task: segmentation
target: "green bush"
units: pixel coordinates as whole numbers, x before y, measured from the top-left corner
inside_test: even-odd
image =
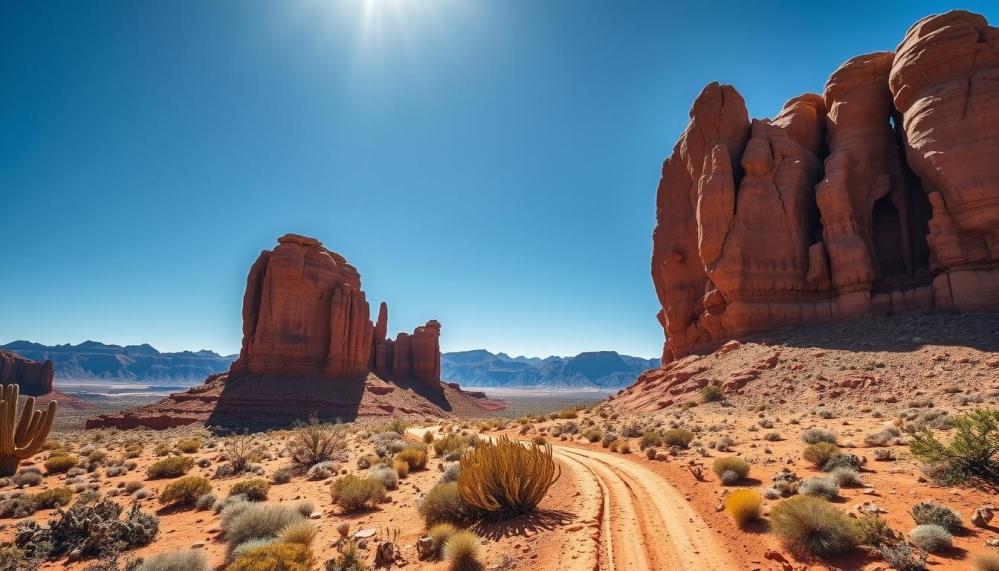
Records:
[[[187,456],[174,456],[155,462],[147,468],[147,475],[149,479],[174,478],[184,475],[194,464],[194,459]]]
[[[226,567],[226,571],[311,571],[315,567],[316,561],[309,546],[293,543],[276,542],[249,550],[232,563]]]
[[[724,400],[724,391],[719,385],[709,385],[702,388],[700,393],[703,401],[707,403],[712,402],[718,402]]]
[[[800,557],[816,556],[822,558],[837,555],[855,547],[858,541],[856,529],[850,517],[825,500],[812,496],[800,495],[780,502],[771,512],[771,528],[788,550]]]
[[[336,479],[331,486],[331,499],[346,512],[357,511],[367,506],[376,504],[384,500],[386,496],[386,489],[382,482],[373,478],[362,478],[349,474]]]
[[[51,474],[60,473],[64,473],[76,466],[80,462],[76,456],[68,455],[56,455],[47,459],[44,464],[46,471]]]
[[[855,527],[858,544],[870,546],[876,548],[898,539],[897,535],[884,520],[878,514],[866,514],[858,517],[855,521]]]
[[[733,472],[738,476],[738,480],[744,479],[748,474],[750,469],[750,465],[744,461],[736,457],[722,457],[715,460],[712,465],[712,470],[718,478],[722,478],[726,472]]]
[[[428,528],[439,523],[461,524],[467,522],[470,518],[470,511],[467,505],[462,500],[457,482],[439,484],[430,490],[418,505],[418,512],[424,520]]]
[[[910,513],[914,521],[919,525],[937,525],[952,533],[956,533],[961,530],[963,525],[960,515],[953,510],[939,503],[932,501],[924,501],[916,504],[911,508]]]
[[[687,448],[694,437],[693,432],[685,429],[672,429],[663,432],[661,436],[662,443],[667,446],[676,446],[682,448]]]
[[[839,447],[834,444],[826,442],[818,442],[805,447],[802,453],[802,458],[820,469],[824,467],[829,460],[839,453]]]
[[[32,494],[30,497],[32,502],[35,506],[35,509],[52,509],[70,504],[73,494],[72,490],[66,487],[57,487]]]
[[[270,485],[268,481],[263,479],[249,479],[240,481],[233,484],[229,491],[229,496],[244,495],[249,501],[260,502],[267,500]]]
[[[212,488],[208,479],[200,476],[184,476],[170,483],[164,487],[159,496],[160,503],[170,506],[194,506],[202,496],[211,492]]]
[[[999,462],[995,459],[999,451],[999,409],[980,409],[953,418],[954,434],[950,442],[943,444],[926,426],[912,432],[909,447],[914,457],[926,463],[940,467],[938,478],[949,483],[961,483],[973,478],[979,478],[991,482],[999,482]]]

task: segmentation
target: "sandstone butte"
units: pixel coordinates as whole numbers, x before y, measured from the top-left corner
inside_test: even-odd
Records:
[[[924,18],[909,29],[895,52],[870,53],[849,59],[828,78],[823,95],[806,94],[790,99],[774,119],[750,119],[743,99],[733,86],[709,83],[692,104],[688,126],[663,164],[657,199],[657,223],[653,235],[652,277],[662,308],[658,316],[666,336],[662,362],[712,350],[731,339],[792,324],[831,321],[933,308],[972,311],[999,309],[999,142],[993,134],[999,131],[999,31],[980,16],[961,10]]]
[[[279,245],[271,251],[264,250],[250,269],[243,304],[243,338],[240,356],[231,368],[230,376],[265,375],[336,379],[361,376],[373,371],[384,377],[414,379],[430,387],[440,385],[440,324],[433,319],[410,334],[399,333],[395,340],[387,339],[388,309],[386,303],[381,303],[376,324],[371,322],[369,304],[362,289],[359,272],[340,255],[327,249],[316,239],[289,234],[278,239]]]
[[[501,406],[480,394],[462,391],[454,384],[440,382],[440,324],[433,319],[409,334],[400,332],[394,340],[387,338],[389,308],[382,302],[374,324],[358,271],[340,255],[327,249],[315,238],[289,234],[278,239],[278,247],[263,251],[249,271],[243,305],[243,336],[240,354],[227,374],[212,375],[204,384],[139,409],[88,419],[87,428],[144,426],[159,429],[199,422],[222,426],[279,423],[312,415],[352,420],[360,416],[389,415],[437,416],[446,411],[478,413]]]
[[[48,360],[41,362],[26,359],[12,352],[0,350],[0,384],[16,384],[20,385],[21,394],[32,396],[39,396],[53,393],[53,378],[54,370],[52,361]]]

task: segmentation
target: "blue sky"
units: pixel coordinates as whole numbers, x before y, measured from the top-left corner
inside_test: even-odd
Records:
[[[539,356],[603,349],[657,357],[663,344],[649,268],[656,187],[662,162],[685,125],[691,100],[712,79],[736,85],[755,117],[772,116],[792,95],[821,90],[828,75],[845,59],[865,52],[894,49],[909,25],[926,15],[961,6],[997,20],[999,9],[986,2],[767,2],[768,9],[745,2],[660,2],[576,0],[350,0],[37,2],[0,3],[0,344],[22,338],[48,343],[81,342],[150,343],[162,350],[211,348],[227,354],[239,350],[241,301],[247,269],[260,251],[288,231],[314,236],[358,266],[370,301],[388,300],[391,331],[407,330],[433,317],[443,322],[443,350],[479,348]]]

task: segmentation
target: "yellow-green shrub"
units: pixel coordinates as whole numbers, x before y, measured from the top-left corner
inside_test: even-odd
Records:
[[[174,456],[156,462],[147,468],[147,475],[149,479],[172,478],[181,476],[187,472],[194,464],[193,458],[186,456]]]
[[[484,567],[479,558],[480,541],[478,537],[470,531],[463,530],[454,533],[444,542],[443,556],[447,562],[449,571],[481,571]]]
[[[736,457],[722,457],[715,460],[712,465],[712,470],[720,479],[725,472],[731,471],[736,473],[740,479],[744,479],[748,474],[750,469],[750,465],[744,461]]]
[[[428,461],[428,454],[425,446],[416,447],[412,446],[403,450],[394,456],[396,459],[405,462],[409,465],[410,470],[417,470],[425,468]]]
[[[249,479],[240,481],[233,484],[229,491],[229,496],[243,495],[250,501],[258,502],[267,500],[270,484],[267,480],[258,478],[254,479]]]
[[[200,476],[185,476],[170,483],[162,490],[159,496],[159,500],[162,504],[167,505],[189,506],[195,504],[199,498],[205,494],[210,493],[212,489],[209,480]]]
[[[45,461],[44,466],[48,473],[64,473],[76,466],[79,462],[78,457],[71,455],[56,455],[50,457]]]
[[[349,474],[336,479],[331,486],[331,497],[333,501],[347,512],[356,511],[368,505],[372,505],[383,501],[386,496],[386,488],[381,482],[372,478],[362,478]]]
[[[833,457],[839,454],[840,449],[837,445],[827,442],[819,442],[805,447],[802,453],[802,458],[812,464],[816,467],[821,468]]]
[[[483,444],[461,458],[459,475],[457,481],[462,499],[468,506],[486,513],[501,515],[516,515],[533,511],[560,476],[560,470],[553,459],[551,446],[534,444],[528,446],[512,441],[505,436],[492,443]]]
[[[750,522],[758,519],[761,511],[762,503],[762,498],[760,494],[754,490],[743,489],[734,491],[725,498],[724,506],[726,512],[730,515],[737,525],[741,527]]]
[[[316,561],[309,546],[296,543],[289,543],[277,542],[250,550],[241,556],[226,568],[226,571],[311,571],[316,565]]]
[[[418,511],[428,527],[441,523],[461,524],[468,520],[470,515],[468,507],[461,498],[461,494],[457,482],[439,484],[430,490],[418,505]]]

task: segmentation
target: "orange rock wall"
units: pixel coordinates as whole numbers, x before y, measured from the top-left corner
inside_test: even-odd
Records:
[[[708,84],[692,105],[689,124],[663,165],[657,198],[657,224],[653,234],[652,278],[663,309],[658,316],[666,334],[663,362],[712,348],[733,337],[796,323],[850,318],[875,313],[892,313],[939,306],[962,310],[999,309],[999,144],[989,133],[999,132],[999,34],[978,15],[957,11],[921,20],[907,33],[897,51],[861,55],[846,62],[830,76],[823,95],[807,94],[789,100],[775,119],[750,120],[743,98],[732,86]]]

